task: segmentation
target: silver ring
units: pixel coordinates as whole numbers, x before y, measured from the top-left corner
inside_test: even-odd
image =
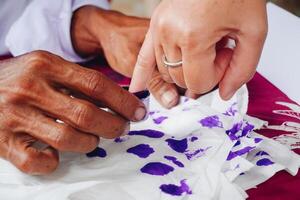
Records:
[[[167,56],[163,55],[163,59],[162,59],[165,66],[168,67],[177,67],[182,66],[183,62],[182,60],[175,62],[169,62],[166,57]]]

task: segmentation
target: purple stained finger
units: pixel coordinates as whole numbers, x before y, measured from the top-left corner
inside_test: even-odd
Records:
[[[148,163],[143,167],[139,170],[143,173],[150,174],[150,175],[163,176],[168,174],[173,171],[174,171],[174,169],[173,167],[163,163],[159,162],[151,162],[149,163]]]
[[[127,134],[129,135],[133,135],[144,136],[151,138],[160,138],[164,136],[164,133],[159,131],[148,129],[146,130],[131,131]]]
[[[154,123],[156,124],[160,124],[165,120],[169,118],[165,116],[160,116],[162,117],[154,118],[153,119]]]
[[[93,150],[93,151],[86,154],[87,157],[103,157],[101,158],[106,157],[107,153],[106,152],[103,148],[97,147],[97,148]]]
[[[182,168],[183,166],[184,168],[184,164],[182,162],[178,161],[176,157],[170,156],[164,156],[164,158],[168,160],[173,162],[173,164],[177,165],[177,166]]]
[[[271,159],[266,158],[265,158],[258,160],[256,163],[257,166],[268,166],[273,164],[275,163],[270,160]]]
[[[230,151],[228,156],[227,159],[228,161],[231,160],[236,157],[239,156],[243,155],[249,152],[255,148],[256,147],[252,147],[248,146],[244,148],[233,152],[234,151]]]
[[[179,186],[172,184],[162,184],[160,187],[161,191],[167,194],[175,196],[180,196],[184,193],[188,194],[192,194],[192,192],[188,185],[186,184],[186,180],[182,180],[181,182],[180,180],[180,184]]]
[[[166,141],[170,147],[170,148],[179,153],[184,153],[186,150],[188,146],[187,143],[187,139],[185,138],[181,140],[171,139],[167,139]]]
[[[218,116],[216,115],[212,116],[209,116],[205,118],[200,120],[199,122],[203,127],[214,128],[212,127],[217,127],[222,128],[223,126],[222,122],[220,121]]]
[[[141,144],[137,145],[128,149],[127,150],[128,153],[132,153],[132,154],[136,155],[141,158],[147,158],[150,154],[154,153],[154,151],[152,147],[150,145],[146,144]]]

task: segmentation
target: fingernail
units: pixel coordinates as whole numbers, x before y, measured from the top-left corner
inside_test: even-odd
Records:
[[[167,106],[171,105],[176,99],[177,95],[170,91],[166,91],[168,92],[163,93],[162,98],[162,102]]]
[[[128,123],[124,131],[121,136],[124,136],[128,134],[130,130],[130,123]]]
[[[138,107],[136,111],[135,112],[134,117],[136,121],[138,121],[142,120],[145,116],[146,115],[146,111],[145,107]]]

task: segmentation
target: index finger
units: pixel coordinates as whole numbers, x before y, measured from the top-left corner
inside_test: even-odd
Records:
[[[132,94],[126,91],[111,80],[101,73],[94,70],[81,67],[79,65],[65,61],[61,59],[62,63],[61,62],[55,63],[55,61],[51,61],[55,65],[63,65],[64,69],[57,71],[61,73],[53,73],[51,77],[56,83],[73,90],[83,93],[83,94],[104,104],[109,108],[127,119],[134,121],[138,121],[144,118],[146,112],[144,104],[137,98]]]
[[[147,82],[151,79],[153,71],[155,67],[156,60],[155,59],[155,55],[153,41],[151,31],[150,33],[150,29],[146,35],[145,39],[138,56],[136,64],[134,70],[131,82],[129,89],[130,92],[137,92],[145,89],[147,85]]]

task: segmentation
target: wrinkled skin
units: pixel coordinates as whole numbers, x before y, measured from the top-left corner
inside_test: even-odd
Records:
[[[73,16],[71,33],[73,45],[78,54],[84,57],[95,56],[103,52],[110,66],[116,71],[128,77],[132,76],[133,71],[137,56],[145,37],[145,35],[149,27],[149,19],[127,16],[121,13],[114,11],[107,11],[91,6],[84,6],[76,11]]]
[[[166,107],[171,107],[177,104],[179,95],[177,95],[185,89],[186,95],[195,98],[202,94],[208,92],[218,85],[220,90],[220,96],[225,100],[230,99],[237,89],[252,78],[255,72],[261,53],[267,32],[266,1],[262,0],[192,0],[183,1],[181,0],[163,0],[156,9],[151,19],[150,27],[137,60],[132,82],[130,87],[130,91],[135,92],[148,87],[160,103]],[[174,68],[165,67],[162,60],[164,54],[169,62],[183,61],[182,66]],[[225,47],[229,38],[235,40],[236,46],[233,50]]]
[[[58,151],[62,151],[86,153],[91,151],[98,145],[100,137],[109,138],[115,138],[128,130],[128,120],[137,121],[142,119],[145,114],[144,105],[133,95],[124,90],[99,72],[81,67],[76,64],[70,63],[55,55],[42,51],[37,51],[18,57],[0,61],[0,156],[12,163],[23,172],[36,175],[47,174],[55,170],[59,162]],[[40,149],[34,146],[38,140],[48,145],[47,147]],[[112,109],[116,114],[99,109],[98,104]],[[64,122],[58,124],[57,119]]]

